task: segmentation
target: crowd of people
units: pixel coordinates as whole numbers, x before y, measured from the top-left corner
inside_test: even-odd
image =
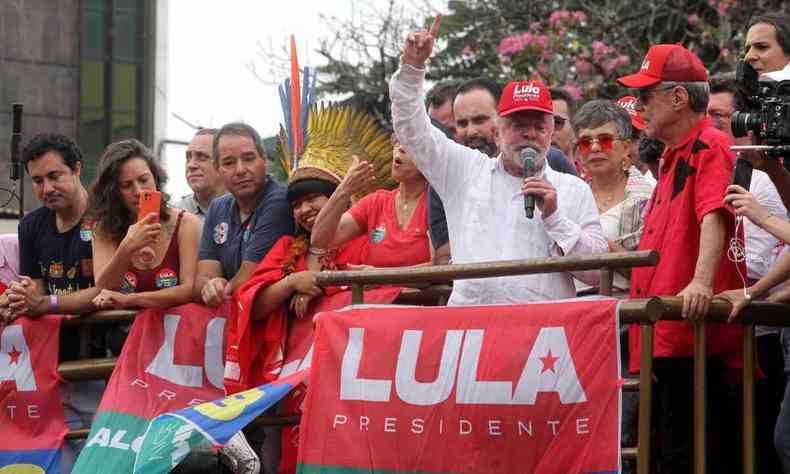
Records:
[[[710,76],[697,55],[678,44],[652,45],[638,71],[617,81],[631,92],[616,100],[598,99],[580,103],[563,88],[550,88],[538,79],[509,81],[503,88],[490,78],[438,82],[424,95],[426,70],[441,26],[438,17],[431,29],[407,34],[400,65],[390,81],[392,131],[387,131],[364,113],[337,106],[312,110],[310,141],[282,184],[267,174],[267,156],[257,131],[243,122],[198,131],[187,148],[185,174],[192,193],[172,203],[163,188],[168,178],[147,147],[134,139],[108,145],[89,190],[82,183],[84,160],[76,142],[60,134],[33,136],[23,151],[23,162],[41,206],[20,221],[18,236],[18,274],[2,275],[8,287],[0,299],[0,325],[44,314],[82,314],[110,308],[166,308],[195,301],[214,308],[232,300],[226,339],[226,388],[229,394],[271,381],[281,366],[290,321],[307,317],[320,298],[335,291],[317,286],[317,271],[482,262],[651,249],[660,252],[659,264],[616,273],[613,284],[614,297],[681,296],[685,321],[662,321],[655,324],[654,473],[687,473],[692,467],[693,321],[703,321],[715,296],[732,302],[732,322],[753,299],[790,302],[790,253],[784,251],[789,240],[790,175],[780,160],[749,151],[739,156],[755,166],[749,188],[730,184],[736,157],[731,144],[752,144],[756,137],[734,137],[729,124],[732,112],[744,108],[732,75]],[[755,337],[762,377],[756,386],[757,472],[790,472],[790,387],[786,388],[785,368],[790,369],[790,332],[759,326]],[[742,327],[736,323],[708,325],[708,441],[710,473],[737,472],[740,436],[738,389],[732,376],[742,362]],[[513,303],[565,299],[598,293],[598,270],[455,281],[448,305]],[[744,59],[759,73],[777,72],[790,64],[790,15],[769,13],[754,17],[747,33]],[[236,472],[275,472],[280,456],[293,462],[294,454],[266,445],[276,434],[237,435],[224,451]],[[103,382],[64,383],[64,403],[70,428],[88,427],[104,388]],[[90,354],[96,357],[119,353],[129,328],[116,327],[90,335]],[[621,331],[624,371],[639,371],[640,332],[634,326]],[[73,360],[80,354],[78,334],[62,329],[59,360]],[[162,191],[159,211],[138,218],[141,193]],[[635,399],[623,398],[624,434],[634,422]],[[319,128],[322,121],[348,120],[351,126]],[[534,199],[534,215],[525,214],[525,195]],[[525,168],[525,155],[534,160],[534,167]]]

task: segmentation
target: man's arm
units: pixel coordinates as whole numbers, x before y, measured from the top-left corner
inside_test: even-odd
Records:
[[[698,320],[707,314],[713,294],[714,279],[717,272],[725,246],[726,230],[726,223],[725,210],[720,209],[709,213],[704,216],[701,223],[700,246],[693,278],[689,284],[677,295],[683,297],[683,304],[682,313],[683,317],[693,320]]]
[[[32,280],[23,276],[20,281],[11,283],[8,294],[9,304],[12,315],[17,316],[24,314],[31,316],[39,316],[45,314],[80,314],[93,312],[97,309],[92,302],[93,298],[98,295],[99,290],[96,286],[56,297],[57,303],[52,305],[53,299],[47,294],[45,282],[40,279]]]
[[[229,283],[223,276],[223,272],[221,264],[218,260],[207,260],[201,259],[198,262],[195,274],[195,279],[193,285],[193,301],[200,304],[204,304],[214,307],[219,306],[225,300],[225,296],[230,296],[230,292],[226,291],[226,287]]]

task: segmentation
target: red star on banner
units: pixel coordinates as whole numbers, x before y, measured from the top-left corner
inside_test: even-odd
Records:
[[[548,354],[544,357],[539,358],[543,365],[541,372],[541,374],[549,370],[556,373],[554,367],[556,362],[560,358],[552,356],[551,349],[549,349]]]
[[[19,356],[20,358],[21,353],[16,350],[13,344],[11,350],[8,354],[10,358],[10,363],[14,364],[18,364]]]

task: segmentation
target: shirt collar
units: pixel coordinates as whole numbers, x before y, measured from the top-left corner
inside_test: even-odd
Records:
[[[267,175],[263,184],[263,185],[256,195],[255,204],[253,211],[250,215],[247,220],[248,220],[254,215],[255,211],[259,206],[263,199],[266,194],[267,187],[270,185],[271,180],[269,176]],[[233,200],[232,213],[232,218],[240,223],[240,210],[238,206],[238,202],[234,196]]]

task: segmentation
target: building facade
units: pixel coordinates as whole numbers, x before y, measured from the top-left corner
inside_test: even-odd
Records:
[[[137,138],[153,149],[164,136],[166,116],[167,8],[167,0],[3,0],[0,4],[0,161],[6,165],[0,172],[0,188],[10,189],[13,185],[9,178],[12,103],[23,103],[23,144],[38,132],[59,132],[76,139],[86,158],[82,182],[87,186],[95,175],[96,164],[104,148],[111,142],[127,138]],[[25,176],[24,208],[28,211],[39,205],[30,192],[29,179]],[[13,199],[0,212],[15,213],[19,203]],[[5,203],[9,193],[0,190],[0,206]]]

